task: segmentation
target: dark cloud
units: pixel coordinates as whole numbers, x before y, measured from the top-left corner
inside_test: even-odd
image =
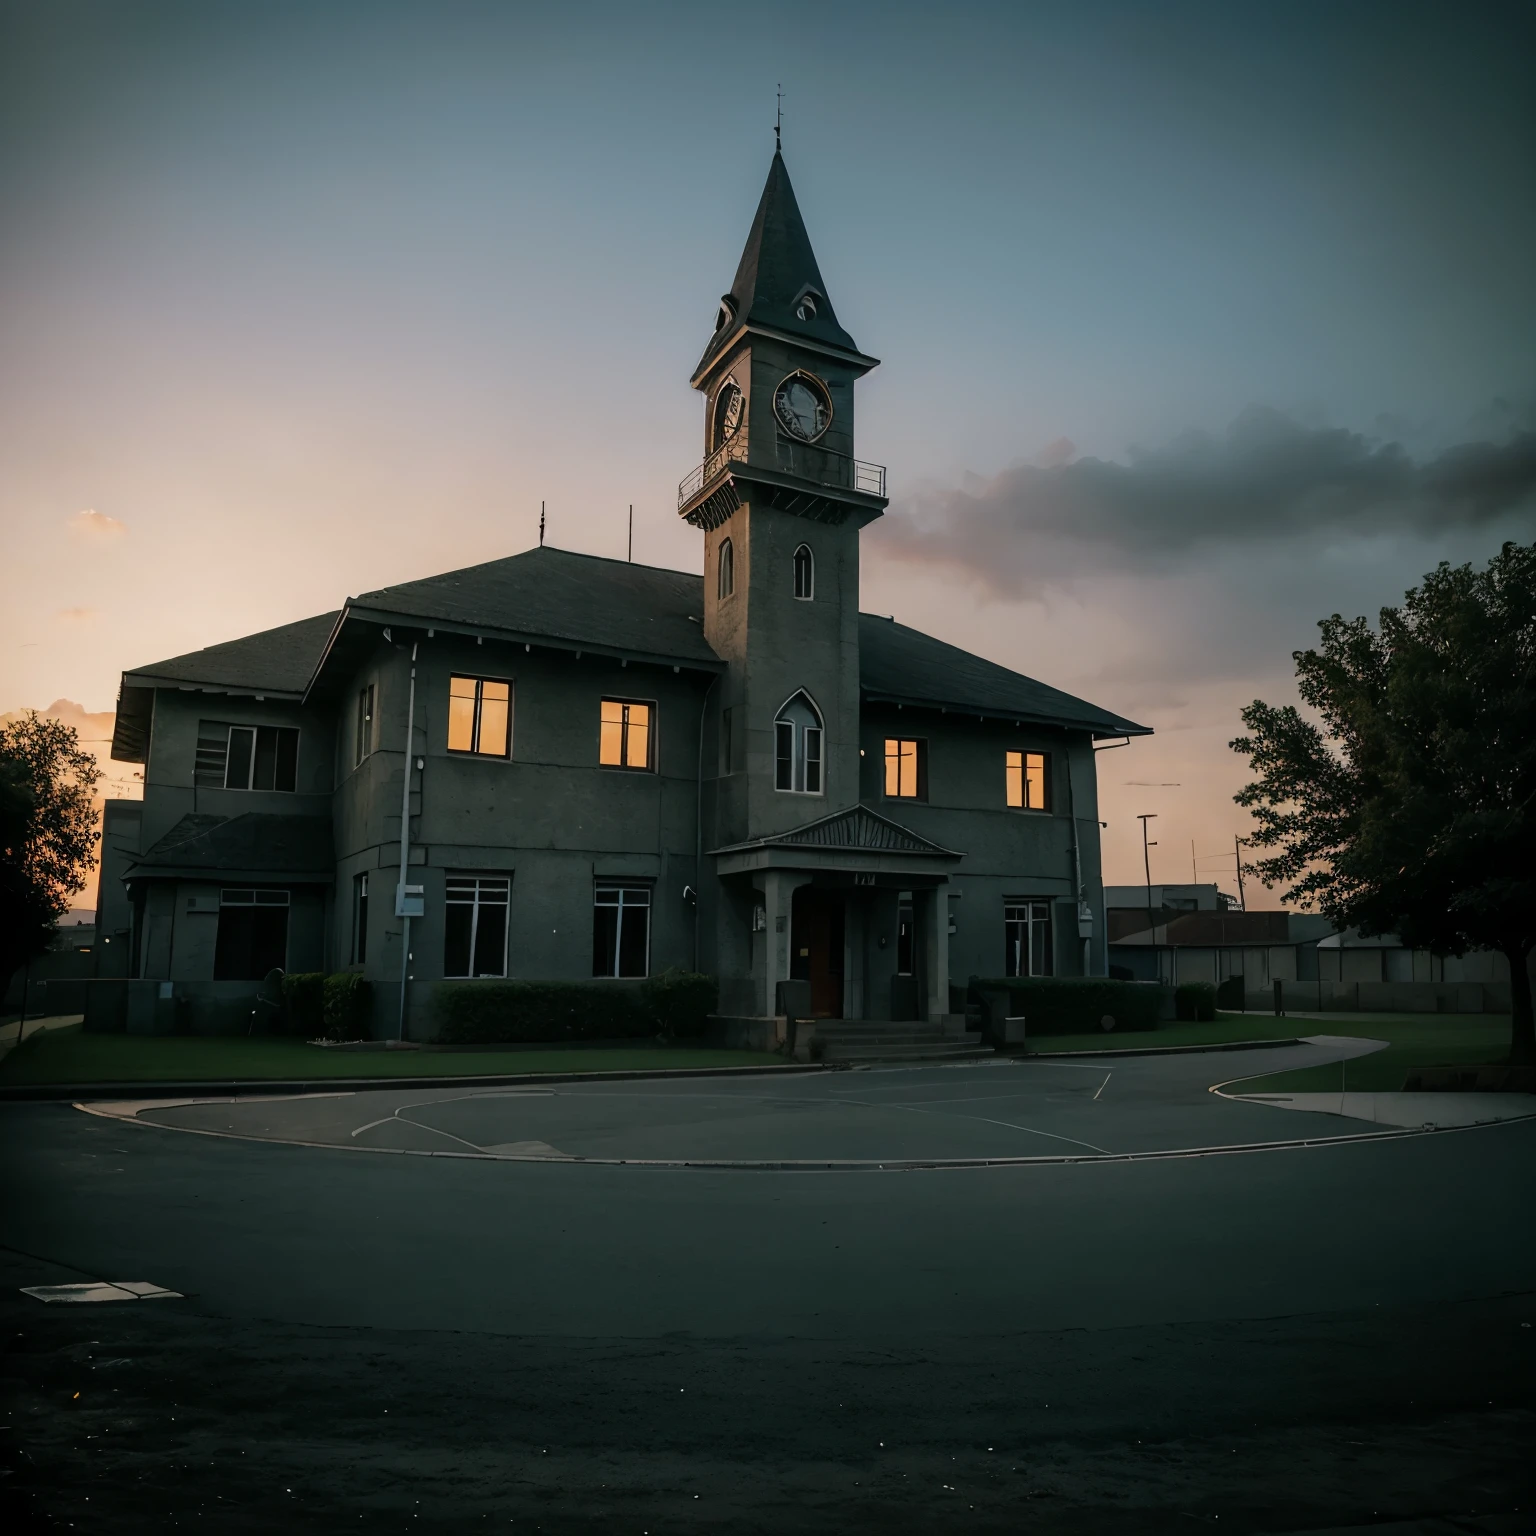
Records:
[[[963,489],[921,494],[872,531],[878,552],[890,558],[949,563],[1001,594],[1019,594],[1071,576],[1111,570],[1186,567],[1196,558],[1263,544],[1338,543],[1388,531],[1430,538],[1536,512],[1536,430],[1513,431],[1503,441],[1467,442],[1417,463],[1398,442],[1376,442],[1348,429],[1306,426],[1273,409],[1252,407],[1237,418],[1223,436],[1191,431],[1159,449],[1132,449],[1123,463],[1092,458],[1060,463],[1059,453],[1007,469],[989,481],[970,481]]]

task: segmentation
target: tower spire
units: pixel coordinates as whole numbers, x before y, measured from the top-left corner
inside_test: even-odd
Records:
[[[780,154],[782,149],[781,140],[782,110],[782,82],[777,85],[777,102],[775,126],[775,154]]]

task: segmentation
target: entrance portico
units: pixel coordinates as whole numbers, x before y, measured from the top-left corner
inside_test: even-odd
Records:
[[[963,856],[934,844],[862,804],[791,830],[714,851],[717,874],[726,881],[748,883],[760,898],[756,917],[762,943],[754,945],[753,961],[762,1017],[779,1013],[778,984],[798,978],[812,982],[812,1010],[826,1017],[885,1017],[891,1013],[884,997],[871,996],[896,966],[894,922],[881,924],[882,910],[895,910],[898,896],[909,896],[921,941],[912,947],[920,960],[923,1013],[929,1020],[949,1013],[948,878]],[[830,947],[840,941],[840,958]]]

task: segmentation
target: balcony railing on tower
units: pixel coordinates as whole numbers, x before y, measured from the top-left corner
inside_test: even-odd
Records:
[[[775,469],[825,486],[854,490],[881,498],[885,495],[886,473],[885,466],[859,460],[817,445],[798,443],[780,435],[775,441]],[[679,483],[678,506],[682,508],[734,462],[747,463],[746,443],[738,435],[721,444]]]

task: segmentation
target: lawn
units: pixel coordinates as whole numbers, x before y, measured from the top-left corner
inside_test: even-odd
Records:
[[[1256,1040],[1290,1039],[1299,1033],[1315,1033],[1324,1026],[1316,1025],[1299,1026],[1296,1021],[1255,1013],[1218,1013],[1215,1021],[1207,1023],[1164,1023],[1154,1031],[1095,1031],[1083,1034],[1041,1034],[1028,1038],[1028,1053],[1150,1049],[1173,1046],[1197,1046]]]
[[[1276,1024],[1289,1024],[1290,1032],[1361,1037],[1388,1041],[1388,1049],[1338,1065],[1296,1069],[1242,1082],[1241,1092],[1337,1091],[1341,1086],[1360,1091],[1400,1091],[1409,1069],[1432,1066],[1497,1064],[1507,1059],[1510,1047],[1510,1017],[1487,1014],[1361,1014],[1309,1019],[1274,1020]]]
[[[237,1080],[253,1081],[362,1077],[401,1078],[732,1067],[785,1064],[779,1056],[738,1050],[667,1047],[642,1042],[613,1048],[457,1051],[410,1050],[366,1051],[329,1049],[293,1039],[236,1037],[155,1037],[84,1033],[78,1025],[31,1036],[0,1062],[0,1085]]]

